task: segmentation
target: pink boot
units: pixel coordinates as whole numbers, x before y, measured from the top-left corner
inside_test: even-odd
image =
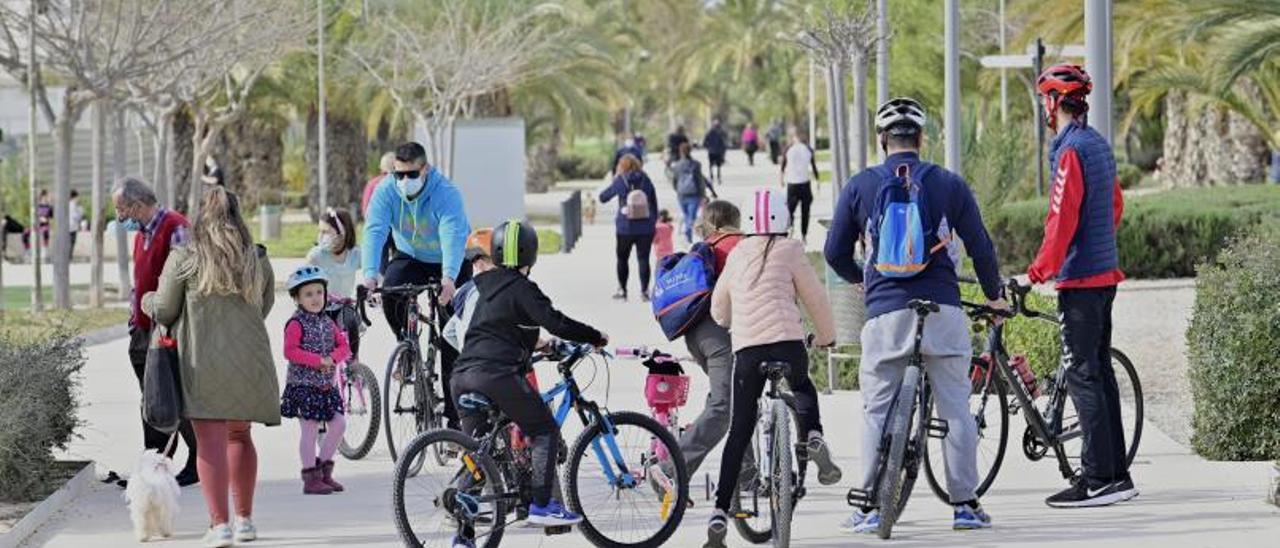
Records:
[[[301,475],[303,482],[303,490],[304,494],[308,494],[327,495],[333,493],[333,488],[323,481],[323,470],[317,467],[307,468],[302,470]]]
[[[322,481],[331,488],[333,492],[340,492],[344,491],[344,486],[333,479],[332,475],[334,468],[334,461],[331,460],[327,461],[318,461],[318,466],[322,471]]]

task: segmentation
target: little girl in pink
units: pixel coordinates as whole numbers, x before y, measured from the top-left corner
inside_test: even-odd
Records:
[[[304,494],[329,494],[345,490],[332,476],[334,465],[333,458],[345,430],[344,407],[340,392],[335,386],[335,367],[351,358],[351,353],[346,334],[324,311],[327,300],[327,278],[321,268],[307,264],[291,274],[286,287],[299,308],[285,325],[284,354],[288,362],[287,383],[282,395],[281,416],[299,419],[301,424],[300,451]],[[318,439],[321,423],[328,423],[323,440]]]

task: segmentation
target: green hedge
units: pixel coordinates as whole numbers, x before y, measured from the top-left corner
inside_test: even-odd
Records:
[[[603,155],[582,153],[575,150],[571,150],[561,153],[557,161],[556,168],[559,180],[582,180],[601,179],[609,172],[612,153]]]
[[[34,342],[24,342],[5,337],[0,339],[0,411],[0,501],[28,501],[47,494],[47,483],[54,471],[53,449],[64,449],[72,439],[77,424],[79,373],[85,362],[79,340],[63,332]]]
[[[1256,225],[1265,219],[1280,217],[1280,187],[1263,185],[1231,186],[1168,191],[1128,199],[1118,235],[1121,268],[1132,278],[1166,278],[1195,276],[1197,263],[1212,259],[1230,237]],[[1047,209],[1047,199],[1005,205],[987,216],[987,225],[999,252],[1001,263],[1006,272],[1023,272],[1038,251],[1043,235],[1043,222]]]
[[[1280,459],[1280,225],[1269,224],[1234,242],[1220,254],[1215,262],[1202,265],[1199,271],[1194,308],[1187,335],[1189,374],[1194,400],[1192,446],[1201,455],[1211,459],[1232,460]]]

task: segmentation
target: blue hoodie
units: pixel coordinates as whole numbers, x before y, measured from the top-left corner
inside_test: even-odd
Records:
[[[389,234],[394,238],[395,249],[421,262],[442,264],[443,276],[456,280],[464,257],[465,242],[471,231],[460,191],[444,176],[433,167],[428,171],[426,184],[419,196],[410,202],[401,196],[393,177],[389,175],[379,183],[371,199],[365,227],[361,262],[364,276],[369,279],[379,273],[380,257]]]

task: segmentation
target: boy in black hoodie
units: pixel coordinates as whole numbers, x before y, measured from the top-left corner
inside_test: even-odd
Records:
[[[479,295],[466,336],[466,342],[454,369],[451,384],[453,394],[479,393],[486,397],[516,423],[525,435],[532,439],[532,478],[533,500],[529,509],[529,523],[546,527],[576,524],[583,519],[551,497],[556,470],[556,451],[559,439],[558,426],[549,408],[524,378],[532,354],[538,346],[541,327],[559,338],[604,347],[608,337],[594,328],[564,316],[527,276],[537,257],[538,239],[535,229],[518,221],[507,221],[494,230],[490,255],[500,267],[475,277],[474,282]],[[462,430],[472,434],[485,426],[482,412],[459,407]]]

